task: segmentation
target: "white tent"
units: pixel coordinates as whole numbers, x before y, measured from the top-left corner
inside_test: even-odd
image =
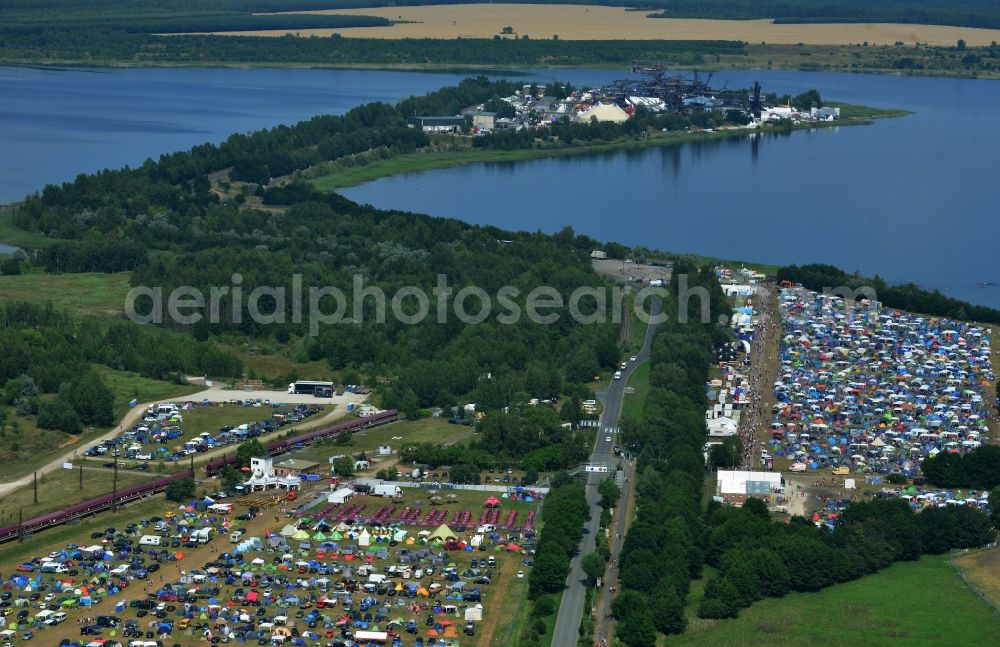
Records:
[[[366,528],[364,529],[358,537],[359,546],[364,547],[368,547],[371,542],[371,536]]]

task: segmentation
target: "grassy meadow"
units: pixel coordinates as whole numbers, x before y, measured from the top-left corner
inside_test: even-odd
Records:
[[[768,599],[742,610],[737,619],[716,621],[698,619],[695,615],[701,582],[695,583],[690,597],[688,630],[684,635],[670,638],[664,645],[784,646],[841,644],[846,645],[924,645],[977,646],[995,643],[1000,627],[1000,613],[981,599],[958,575],[948,556],[926,556],[915,562],[898,563],[877,574],[812,593],[794,593],[779,599]]]

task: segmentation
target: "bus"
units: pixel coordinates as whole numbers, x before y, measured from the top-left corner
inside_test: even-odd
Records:
[[[310,381],[300,380],[288,385],[288,394],[311,394],[320,397],[332,397],[334,384],[332,382],[324,381]]]

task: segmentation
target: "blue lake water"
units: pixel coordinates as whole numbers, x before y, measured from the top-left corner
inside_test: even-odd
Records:
[[[347,198],[385,208],[405,209],[516,229],[555,231],[566,225],[601,240],[761,262],[786,263],[826,262],[893,281],[912,281],[970,301],[1000,307],[1000,273],[995,246],[1000,234],[996,192],[997,172],[995,143],[1000,132],[995,113],[1000,101],[1000,83],[988,81],[760,71],[717,75],[716,80],[745,88],[758,78],[768,92],[798,92],[813,86],[830,99],[876,106],[908,108],[914,115],[863,126],[692,144],[676,147],[497,164],[481,164],[390,177],[343,191]]]
[[[781,263],[822,261],[894,280],[911,280],[965,299],[1000,307],[1000,286],[1000,273],[992,247],[1000,232],[996,206],[996,106],[1000,104],[1000,82],[758,71],[718,74],[712,83],[746,88],[757,78],[767,91],[795,93],[814,86],[827,98],[876,106],[909,108],[916,114],[866,127],[839,128],[786,136],[692,144],[679,147],[504,164],[481,164],[387,178],[343,192],[361,202],[519,229],[554,231],[567,225],[599,239],[733,258]],[[370,100],[390,101],[457,82],[463,75],[337,70],[216,69],[58,69],[0,68],[0,203],[16,200],[50,182],[70,180],[78,173],[131,164],[203,142],[326,113],[338,113]],[[536,70],[533,79],[596,83],[625,76],[623,71]]]
[[[415,93],[421,94],[458,81],[463,75],[343,70],[190,68],[102,69],[48,69],[0,67],[0,144],[5,152],[0,160],[0,203],[15,201],[49,183],[70,180],[80,173],[143,163],[145,159],[207,142],[219,142],[235,132],[248,132],[285,123],[293,123],[320,114],[340,113],[369,101],[395,101]]]

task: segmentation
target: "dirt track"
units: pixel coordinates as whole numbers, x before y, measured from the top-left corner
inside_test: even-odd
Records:
[[[1000,30],[993,30],[930,25],[888,24],[774,24],[769,20],[649,19],[645,11],[627,11],[623,8],[568,5],[469,4],[371,8],[293,13],[345,14],[379,16],[395,20],[410,21],[388,27],[369,27],[342,29],[269,30],[250,32],[217,32],[224,35],[281,36],[291,32],[302,36],[328,36],[334,33],[347,37],[396,39],[401,38],[491,38],[507,26],[512,27],[516,36],[528,35],[534,39],[551,39],[555,34],[562,40],[740,40],[754,43],[783,44],[859,44],[866,41],[873,44],[891,45],[898,40],[913,46],[916,42],[952,46],[961,38],[974,47],[1000,40]]]

